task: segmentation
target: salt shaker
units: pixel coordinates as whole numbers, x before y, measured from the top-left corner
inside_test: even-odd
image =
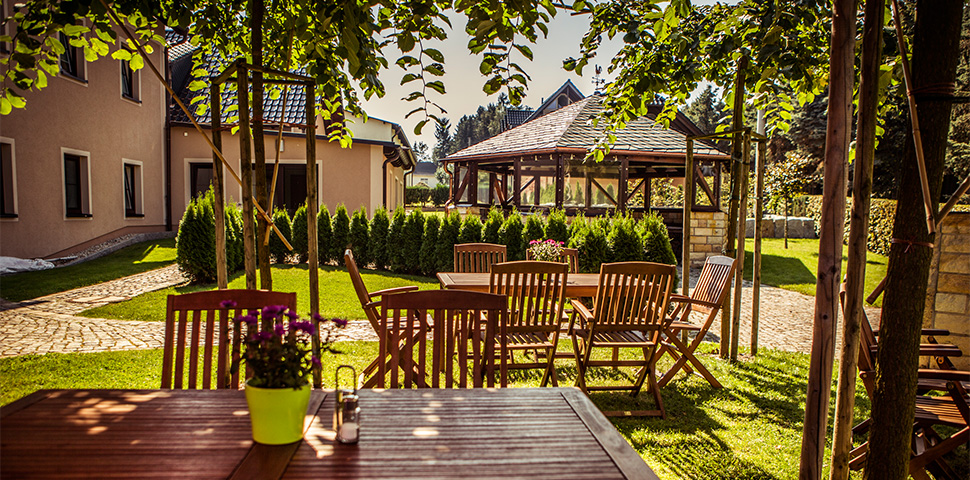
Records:
[[[336,398],[333,422],[333,428],[336,433],[336,438],[338,442],[346,444],[356,444],[359,439],[359,418],[360,414],[359,399],[355,385],[353,390],[339,388],[339,371],[344,368],[351,369],[353,382],[356,382],[356,371],[352,366],[346,365],[342,365],[337,368],[335,375]]]

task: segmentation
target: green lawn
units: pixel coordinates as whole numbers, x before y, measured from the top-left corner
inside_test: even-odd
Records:
[[[22,273],[0,277],[0,297],[10,301],[20,301],[100,283],[166,266],[174,262],[176,253],[174,239],[165,239],[135,244],[103,257],[75,265],[47,270]]]
[[[764,239],[762,245],[762,283],[802,293],[811,296],[815,296],[819,239],[789,239],[789,249],[784,249],[784,239]],[[865,291],[867,295],[873,291],[886,275],[888,257],[868,252],[867,257]],[[753,241],[747,241],[745,250],[744,279],[752,280],[753,256]],[[847,247],[843,246],[842,274],[845,274]],[[875,305],[881,307],[882,301],[881,295]]]

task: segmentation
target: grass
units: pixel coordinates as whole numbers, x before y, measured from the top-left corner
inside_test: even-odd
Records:
[[[789,239],[789,249],[784,249],[784,239],[762,239],[762,283],[812,296],[815,296],[819,240],[815,239]],[[868,252],[866,265],[865,294],[871,293],[886,275],[887,269],[888,257]],[[753,242],[746,242],[744,279],[752,279],[753,259]],[[843,247],[843,257],[841,271],[845,273],[847,247]],[[881,295],[875,305],[882,306]]]
[[[21,301],[104,282],[166,266],[174,262],[176,253],[174,239],[165,239],[135,244],[103,257],[71,266],[47,270],[15,274],[0,278],[0,297],[10,301]]]

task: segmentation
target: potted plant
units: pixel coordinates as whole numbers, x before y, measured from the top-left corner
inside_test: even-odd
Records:
[[[312,321],[301,321],[299,316],[283,305],[269,305],[258,311],[254,310],[237,318],[237,328],[245,328],[244,350],[240,361],[246,363],[248,379],[246,383],[245,393],[249,409],[254,441],[265,444],[276,445],[292,443],[302,439],[305,416],[311,389],[310,376],[313,370],[320,367],[320,359],[312,352],[312,337],[318,333],[315,324],[345,325],[347,321],[339,318],[326,319],[314,313]],[[321,337],[321,351],[331,351],[329,330]],[[235,307],[230,300],[223,308]],[[241,366],[236,362],[232,369],[237,369]]]
[[[546,240],[532,240],[528,248],[531,259],[539,261],[548,261],[555,262],[559,261],[563,251],[563,242],[552,239],[548,239]]]

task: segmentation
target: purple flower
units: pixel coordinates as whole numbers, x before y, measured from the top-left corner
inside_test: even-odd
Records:
[[[340,327],[344,327],[348,324],[348,320],[342,318],[336,317],[332,319],[331,319],[334,323]]]
[[[225,300],[220,303],[220,307],[224,309],[231,309],[236,307],[238,303],[232,300]]]
[[[291,321],[296,320],[300,317],[299,316],[296,312],[292,311],[287,311],[285,314]]]
[[[287,307],[283,305],[270,305],[263,307],[262,312],[262,317],[276,317],[285,311]]]
[[[249,325],[254,325],[258,322],[257,317],[251,314],[249,315],[248,315],[237,317],[237,320],[243,322],[247,323]]]
[[[273,332],[265,331],[260,331],[253,337],[257,340],[262,342],[263,341],[268,341],[273,339],[274,338],[274,334]]]
[[[317,322],[324,322],[327,320],[318,313],[312,313],[311,316],[312,319]]]
[[[311,364],[316,368],[320,368],[321,366],[321,362],[319,358],[315,355],[314,354],[311,358]]]
[[[289,323],[289,327],[291,331],[295,331],[297,332],[301,331],[311,335],[315,334],[315,329],[314,325],[310,322],[306,321],[294,321]]]
[[[258,310],[252,309],[247,312],[247,314],[250,316],[257,317],[260,315],[260,311]]]
[[[274,327],[274,331],[276,335],[281,337],[285,335],[285,330],[282,324],[276,324]]]

